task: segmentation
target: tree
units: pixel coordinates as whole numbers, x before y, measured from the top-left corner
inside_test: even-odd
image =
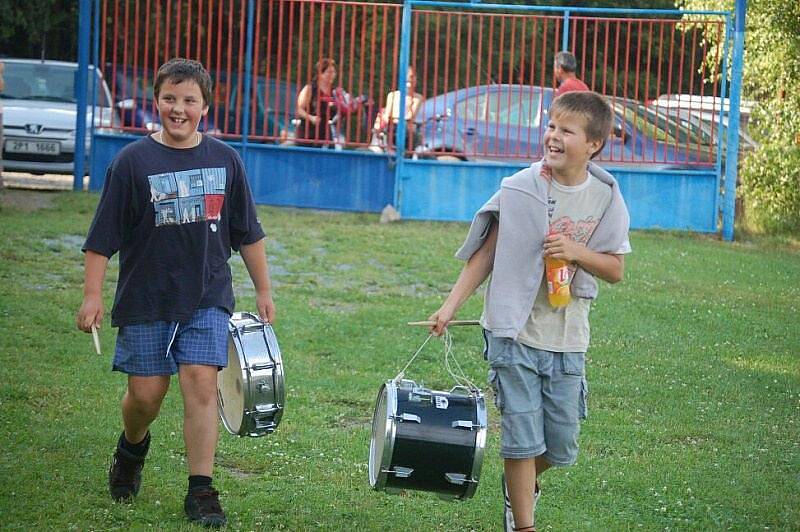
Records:
[[[740,191],[747,206],[748,223],[767,231],[783,231],[796,233],[800,227],[800,3],[780,0],[749,0],[746,17],[743,96],[758,102],[751,118],[750,131],[754,139],[760,143],[760,147],[745,160],[740,170],[742,186]],[[685,9],[733,9],[734,0],[678,0],[678,7]]]
[[[71,0],[3,0],[3,6],[0,12],[0,55],[8,57],[39,58],[75,61],[77,46],[78,2]]]

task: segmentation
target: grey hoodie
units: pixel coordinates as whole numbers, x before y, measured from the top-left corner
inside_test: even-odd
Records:
[[[479,249],[488,234],[490,223],[495,218],[499,220],[499,230],[493,270],[487,291],[487,303],[484,308],[483,323],[496,337],[516,338],[529,316],[543,276],[543,244],[548,231],[547,199],[549,182],[541,174],[542,160],[502,180],[500,188],[476,213],[464,243],[456,253],[457,258],[467,260]],[[612,199],[587,244],[588,249],[603,253],[617,253],[628,238],[629,215],[617,183],[613,176],[594,163],[589,163],[588,170],[594,177],[612,187]],[[573,277],[570,288],[572,296],[594,299],[599,288],[593,275],[579,267]]]

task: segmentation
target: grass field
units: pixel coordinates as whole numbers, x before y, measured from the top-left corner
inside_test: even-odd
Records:
[[[623,284],[603,285],[592,315],[593,336],[587,368],[590,383],[589,416],[583,427],[578,465],[546,474],[537,519],[539,530],[799,530],[800,521],[800,251],[764,242],[724,243],[699,235],[634,231]],[[281,426],[269,437],[240,439],[221,432],[215,478],[232,530],[501,530],[501,513],[498,415],[487,392],[490,426],[480,484],[475,497],[465,502],[444,502],[431,493],[387,494],[370,489],[367,473],[371,418],[379,385],[396,374],[426,338],[425,330],[404,325],[407,321],[424,319],[441,302],[462,265],[452,256],[468,228],[462,224],[416,223],[379,224],[376,215],[330,213],[259,207],[265,228],[279,317],[275,326],[286,366],[286,408]],[[141,493],[133,505],[113,503],[107,494],[106,471],[120,425],[118,406],[125,378],[109,370],[116,332],[107,323],[100,332],[104,356],[95,355],[90,336],[76,330],[73,318],[82,298],[82,242],[99,196],[93,194],[8,191],[1,193],[0,232],[0,529],[190,529],[181,510],[187,475],[181,432],[181,400],[175,383],[156,422]],[[486,369],[477,328],[454,328],[454,352],[469,377],[485,387]],[[442,365],[442,343],[431,341],[406,375],[436,390],[453,386]],[[239,310],[253,310],[253,293],[241,259],[232,259]],[[118,269],[114,260],[106,280],[105,295],[109,313]],[[481,297],[472,297],[458,317],[471,319],[480,315]]]

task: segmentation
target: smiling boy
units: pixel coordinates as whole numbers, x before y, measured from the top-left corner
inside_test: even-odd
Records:
[[[127,374],[127,388],[121,404],[123,426],[108,474],[110,495],[117,501],[128,501],[139,492],[143,465],[150,445],[150,426],[158,414],[173,375],[177,373],[184,404],[183,430],[189,476],[184,508],[188,518],[205,526],[220,527],[227,521],[212,483],[213,464],[218,435],[216,392],[218,370],[227,365],[228,323],[235,304],[229,260],[232,250],[240,252],[256,290],[256,306],[261,319],[272,323],[275,316],[262,231],[240,157],[230,146],[197,131],[199,122],[208,112],[212,84],[208,73],[199,62],[174,58],[160,67],[153,86],[162,129],[123,148],[111,163],[106,175],[103,191],[83,249],[85,253],[84,299],[76,318],[78,329],[89,332],[103,322],[102,284],[109,259],[119,251],[119,276],[112,314],[112,325],[119,328],[112,369]]]
[[[615,178],[589,161],[600,152],[613,124],[613,113],[601,95],[591,92],[569,92],[555,99],[544,138],[545,154],[543,160],[503,180],[499,191],[476,213],[465,242],[455,255],[467,262],[443,305],[428,319],[436,323],[431,329],[434,334],[441,334],[470,295],[492,274],[486,292],[482,317],[490,380],[501,417],[501,456],[504,460],[503,490],[505,531],[535,531],[534,511],[540,494],[538,478],[548,467],[572,465],[577,460],[580,423],[586,415],[585,355],[589,342],[589,313],[591,302],[597,295],[596,276],[612,284],[623,279],[624,254],[631,252],[628,237],[629,216]],[[544,265],[545,256],[569,261],[571,300],[566,307],[552,307],[548,301]]]

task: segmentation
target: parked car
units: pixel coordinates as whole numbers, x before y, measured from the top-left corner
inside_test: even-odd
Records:
[[[3,100],[4,141],[2,149],[3,162],[5,170],[35,173],[73,173],[77,111],[76,77],[78,70],[77,63],[45,60],[23,59],[3,59],[5,66],[5,90],[0,96]],[[86,150],[87,158],[84,164],[88,171],[88,157],[91,140],[89,129],[93,123],[95,128],[108,131],[117,131],[120,125],[119,119],[113,107],[110,93],[102,75],[94,66],[90,66],[88,91]],[[93,97],[95,104],[92,110]]]
[[[704,137],[706,142],[716,147],[721,139],[726,143],[728,125],[727,104],[727,98],[724,102],[726,114],[722,117],[723,103],[720,98],[702,97],[697,97],[696,101],[690,98],[662,97],[647,103],[647,107],[658,113],[671,117],[687,127],[699,130]],[[739,136],[740,141],[739,148],[740,159],[748,153],[754,150],[758,145],[752,138],[747,130],[752,104],[747,102],[741,106]],[[723,155],[728,147],[723,144]],[[675,95],[679,96],[692,96],[690,95]]]
[[[477,161],[530,160],[541,158],[543,152],[542,139],[547,126],[547,114],[554,98],[554,89],[535,86],[497,84],[471,87],[446,93],[427,100],[419,114],[423,141],[418,151],[424,156]],[[714,153],[701,136],[670,118],[656,113],[638,101],[608,96],[608,100],[615,114],[614,130],[598,159],[612,166],[641,167],[652,169],[676,169],[706,167],[713,165]]]
[[[128,66],[107,64],[106,71],[113,77],[112,91],[124,127],[156,131],[161,127],[153,92],[154,72]],[[268,79],[258,75],[256,87],[252,89],[256,102],[256,114],[251,116],[250,136],[264,137],[267,142],[276,142],[289,136],[291,129],[291,120],[294,116],[298,89],[295,85],[280,79]],[[214,100],[207,115],[200,123],[198,129],[215,135],[227,135],[238,136],[242,129],[243,110],[239,100],[244,96],[244,87],[240,87],[237,74],[231,74],[229,84],[227,72],[216,73],[213,68],[210,72],[214,78]]]

